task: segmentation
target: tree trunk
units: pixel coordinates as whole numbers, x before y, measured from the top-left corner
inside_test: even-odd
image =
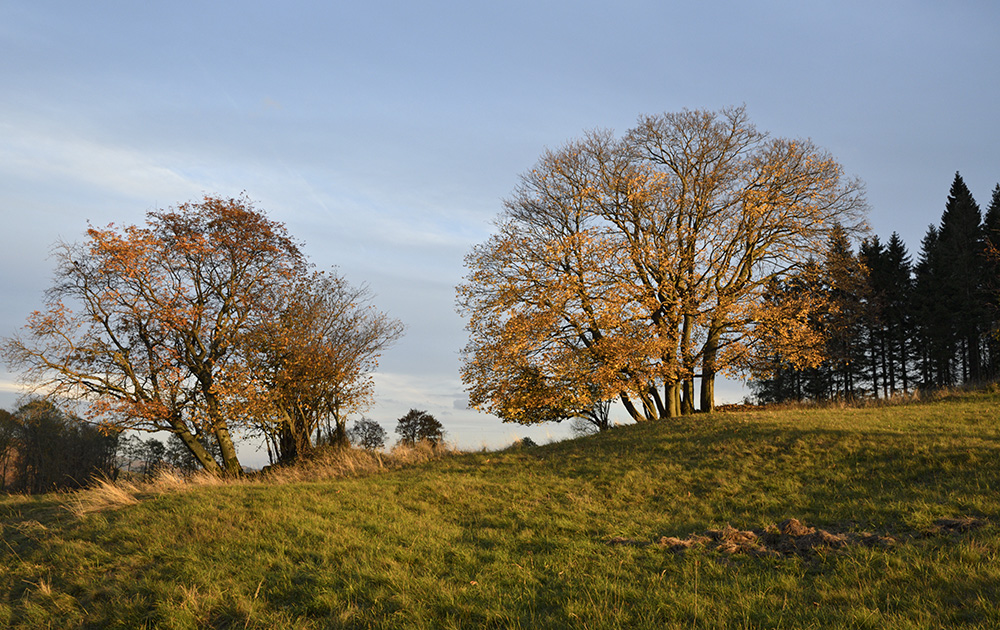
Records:
[[[621,401],[626,410],[635,422],[642,422],[646,420],[634,405],[626,393],[622,391],[619,395]]]
[[[716,373],[716,362],[721,333],[717,326],[711,326],[703,349],[702,366],[702,375],[700,399],[700,411],[704,413],[712,413],[714,409],[714,388]]]
[[[220,449],[225,475],[240,476],[243,472],[228,428],[220,410],[218,400],[209,387],[204,387],[203,392],[205,396],[208,418],[212,427],[212,431],[216,438]]]
[[[654,421],[658,419],[660,414],[657,407],[662,406],[657,404],[658,401],[647,391],[640,394],[640,398],[643,408],[644,418],[647,420]]]
[[[206,471],[211,474],[217,476],[223,476],[223,471],[214,458],[186,427],[180,419],[172,419],[170,424],[174,427],[174,432],[182,441],[188,449]]]
[[[239,461],[231,435],[224,423],[214,429],[214,432],[219,444],[225,470],[226,474],[230,476],[240,476],[243,472],[242,467]]]
[[[671,418],[677,417],[681,415],[681,387],[679,381],[673,380],[665,383],[664,388],[664,392],[666,411],[666,417]]]
[[[695,411],[694,402],[695,390],[693,378],[685,378],[681,384],[682,393],[681,402],[681,415],[692,415]]]

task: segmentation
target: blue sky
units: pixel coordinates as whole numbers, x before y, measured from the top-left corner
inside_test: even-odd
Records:
[[[408,325],[406,337],[383,357],[378,380],[378,404],[368,414],[389,429],[410,406],[431,411],[461,446],[498,445],[522,435],[565,434],[559,426],[528,431],[461,408],[458,350],[466,343],[463,322],[454,310],[454,286],[463,274],[463,255],[488,236],[502,199],[542,153],[597,127],[625,132],[641,114],[744,105],[758,127],[778,136],[811,138],[867,183],[873,232],[884,238],[898,230],[915,258],[925,228],[939,220],[954,173],[959,170],[982,206],[1000,177],[1000,37],[1000,5],[994,2],[544,2],[169,2],[171,3],[9,1],[0,3],[0,290],[0,336],[11,335],[40,303],[51,274],[50,247],[57,240],[79,241],[88,223],[141,223],[146,211],[209,195],[246,193],[305,244],[305,251],[319,267],[336,266],[353,283],[368,283],[377,295],[376,304]],[[0,407],[13,408],[12,375],[0,372]],[[743,396],[733,387],[721,398]]]

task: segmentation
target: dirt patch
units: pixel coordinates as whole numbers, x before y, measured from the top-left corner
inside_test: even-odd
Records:
[[[820,553],[845,550],[853,546],[887,548],[897,545],[897,538],[869,533],[835,532],[807,526],[798,520],[791,517],[777,525],[770,525],[761,530],[741,530],[728,526],[720,530],[708,530],[700,534],[694,533],[685,538],[663,537],[658,541],[652,542],[620,538],[609,540],[608,545],[654,546],[674,552],[680,552],[696,547],[731,555],[741,554],[758,557],[775,557],[792,556],[809,557]],[[935,523],[936,533],[967,532],[987,524],[985,520],[967,517],[958,519],[942,519]]]
[[[944,519],[940,519],[934,522],[933,526],[928,534],[966,533],[978,529],[987,524],[986,520],[972,517],[960,517],[962,518]]]

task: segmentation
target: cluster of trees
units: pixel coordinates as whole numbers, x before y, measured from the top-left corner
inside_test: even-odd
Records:
[[[66,415],[52,404],[42,400],[36,400],[21,406],[14,414],[0,409],[0,491],[34,493],[81,487],[97,476],[112,478],[116,475],[116,454],[118,447],[118,434],[102,432],[76,418]]]
[[[152,477],[163,468],[187,474],[200,469],[199,463],[176,435],[171,435],[165,443],[154,437],[145,439],[132,435],[118,440],[117,463],[119,472],[145,477]],[[436,447],[443,442],[445,432],[442,424],[426,411],[412,409],[399,419],[395,431],[399,435],[398,444],[411,447],[423,441]],[[388,434],[377,421],[362,416],[345,431],[351,446],[372,451],[382,450],[385,446]],[[217,443],[206,440],[202,446],[218,457]]]
[[[619,399],[634,420],[642,421],[713,409],[716,373],[746,371],[763,355],[792,356],[805,329],[784,324],[801,318],[787,308],[764,298],[774,283],[795,275],[838,229],[850,235],[863,229],[866,204],[861,183],[844,177],[839,163],[811,142],[770,137],[750,123],[742,107],[715,112],[691,111],[640,118],[638,125],[619,139],[609,132],[595,132],[544,155],[521,180],[496,223],[496,234],[467,255],[468,275],[458,289],[458,306],[468,319],[470,335],[461,372],[473,405],[507,421],[531,423],[582,417],[605,429],[607,402]],[[775,328],[788,334],[768,334]],[[816,361],[805,355],[795,360]]]
[[[181,439],[172,433],[165,442],[153,437],[143,439],[135,435],[120,438],[117,455],[117,460],[119,472],[149,478],[166,469],[187,475],[201,469],[200,465]],[[202,446],[215,457],[219,458],[219,449],[217,443],[203,439]]]
[[[165,442],[155,437],[143,439],[137,435],[124,435],[116,431],[103,431],[80,418],[65,413],[48,401],[36,398],[13,413],[0,409],[0,492],[40,493],[84,487],[95,478],[116,479],[120,474],[147,479],[166,469],[187,475],[203,467],[181,438],[172,433]],[[423,441],[435,447],[443,442],[445,434],[442,424],[426,411],[412,409],[397,421],[398,444],[411,447]],[[352,446],[373,451],[385,448],[388,434],[378,423],[362,416],[345,432]],[[202,447],[215,458],[221,457],[219,443],[202,436]]]
[[[216,474],[238,475],[243,471],[233,443],[233,433],[264,438],[272,461],[290,461],[322,441],[347,442],[346,418],[370,404],[374,390],[371,375],[382,351],[402,335],[402,324],[373,308],[367,287],[353,287],[337,274],[314,271],[281,224],[269,219],[245,198],[206,197],[200,202],[148,213],[145,225],[88,229],[86,241],[57,245],[55,281],[47,293],[45,307],[31,315],[22,333],[3,341],[2,354],[24,380],[50,399],[83,401],[88,419],[109,432],[129,429],[172,432],[202,468]]]
[[[118,440],[117,460],[118,472],[149,478],[165,468],[186,475],[202,467],[181,440],[175,435],[171,435],[165,443],[154,437],[143,439],[135,434]],[[411,447],[421,442],[425,442],[435,447],[444,441],[445,429],[438,420],[425,411],[412,409],[396,422],[396,433],[399,437],[398,444]],[[362,417],[353,422],[345,432],[352,447],[373,451],[384,449],[389,436],[379,423],[370,418]],[[217,443],[205,440],[203,446],[217,457],[219,449]],[[327,438],[324,444],[334,444]]]
[[[761,402],[891,397],[918,388],[936,388],[995,380],[1000,376],[1000,187],[995,187],[985,217],[960,175],[956,173],[939,226],[929,226],[915,264],[896,233],[884,245],[877,236],[862,241],[856,252],[842,230],[832,234],[822,258],[810,263],[800,272],[772,283],[766,299],[787,309],[809,300],[822,306],[809,310],[807,343],[821,359],[806,366],[777,351],[757,364],[751,388]]]

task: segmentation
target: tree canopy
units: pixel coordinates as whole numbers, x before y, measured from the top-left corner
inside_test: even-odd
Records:
[[[527,423],[581,416],[601,401],[618,398],[636,421],[650,420],[695,411],[694,379],[701,378],[700,409],[712,410],[716,373],[746,369],[752,349],[768,340],[754,334],[768,283],[801,267],[813,253],[822,249],[835,225],[851,234],[864,228],[866,204],[861,183],[844,177],[839,163],[811,142],[773,138],[755,128],[741,107],[714,112],[694,111],[643,117],[623,138],[599,130],[542,155],[536,166],[524,175],[496,222],[496,234],[467,255],[468,275],[458,289],[459,308],[469,319],[470,340],[464,352],[463,379],[469,389],[471,403],[508,421]]]
[[[312,273],[298,246],[280,223],[270,220],[246,198],[206,197],[200,202],[149,212],[144,226],[89,228],[86,242],[57,245],[55,281],[47,293],[45,308],[32,314],[22,333],[4,341],[3,352],[9,364],[22,371],[23,379],[51,399],[85,401],[89,418],[108,430],[168,431],[178,437],[206,470],[218,474],[239,474],[242,470],[233,442],[232,431],[262,431],[301,448],[324,414],[359,409],[371,399],[370,373],[381,349],[401,335],[401,325],[369,308],[367,289],[354,289],[337,276]],[[204,444],[208,441],[218,446],[219,462]]]

